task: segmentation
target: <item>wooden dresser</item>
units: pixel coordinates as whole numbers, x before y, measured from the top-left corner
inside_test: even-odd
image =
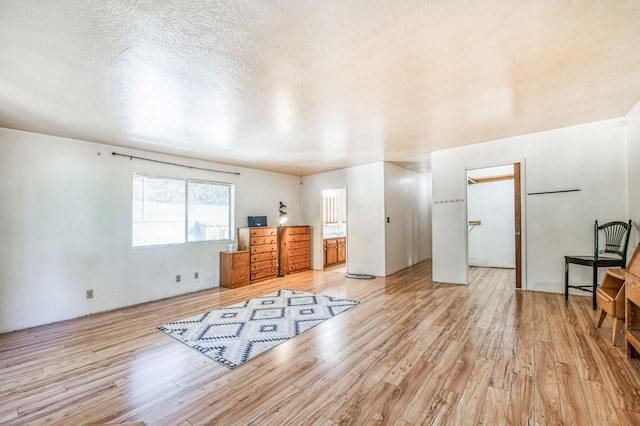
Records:
[[[640,277],[627,272],[625,275],[625,290],[626,306],[625,329],[625,340],[627,356],[632,357],[640,354]]]
[[[287,226],[282,228],[281,233],[280,250],[281,274],[290,274],[298,272],[306,271],[310,269],[310,226]]]
[[[250,260],[249,251],[244,251],[224,252],[220,252],[220,287],[235,288],[244,286],[250,284]]]
[[[277,252],[278,248],[277,241],[277,227],[253,227],[249,228],[238,228],[238,250],[247,250],[250,254],[250,283],[276,277],[277,273]]]
[[[324,266],[328,267],[346,262],[346,237],[338,237],[336,238],[330,238],[324,240]]]

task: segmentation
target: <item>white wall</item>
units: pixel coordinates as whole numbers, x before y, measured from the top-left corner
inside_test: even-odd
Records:
[[[384,234],[384,168],[382,162],[376,163],[302,177],[302,188],[303,222],[312,226],[312,269],[323,269],[322,223],[322,190],[347,187],[347,267],[349,273],[360,273],[381,276],[385,275]]]
[[[302,178],[302,203],[304,207],[303,222],[313,225],[313,254],[312,269],[323,269],[322,232],[322,190],[347,187],[347,267],[349,273],[360,273],[385,276],[430,257],[431,253],[430,188],[430,181],[428,177],[388,163],[380,162],[308,176]],[[390,223],[386,223],[386,216],[390,216]]]
[[[514,179],[467,185],[467,204],[468,212],[467,216],[469,221],[480,221],[482,224],[468,227],[468,258],[470,266],[509,268],[515,268],[515,242]],[[513,175],[513,165],[474,170],[467,173],[471,177],[479,177],[480,172],[485,176]]]
[[[24,328],[217,286],[219,282],[219,252],[226,249],[228,242],[195,244],[150,248],[131,249],[132,176],[134,172],[161,176],[230,182],[235,184],[235,226],[246,226],[247,215],[267,215],[270,224],[277,224],[279,200],[287,204],[291,224],[301,224],[300,181],[297,177],[115,147],[0,128],[0,332]],[[201,171],[112,156],[113,151],[207,168],[240,172],[240,176]],[[85,299],[86,289],[94,289],[94,299]],[[182,274],[182,283],[175,283],[176,274]],[[193,279],[197,270],[200,279]]]
[[[634,232],[630,241],[629,257],[633,249],[638,243],[638,225],[640,222],[640,101],[629,113],[625,118],[628,144],[627,149],[627,162],[629,185],[628,197],[629,201],[629,216],[634,222]]]
[[[428,180],[426,176],[411,171],[389,163],[384,163],[384,181],[385,189],[384,193],[386,217],[390,221],[386,223],[385,238],[385,275],[389,275],[417,263],[430,257],[429,243],[430,225],[431,220],[429,216],[427,207],[429,203],[428,188]]]
[[[525,265],[524,285],[530,290],[563,292],[564,268],[563,256],[567,254],[588,254],[591,250],[593,221],[626,220],[628,213],[627,202],[626,141],[624,128],[619,125],[619,118],[520,136],[432,153],[433,217],[433,280],[456,283],[467,283],[467,257],[466,248],[467,234],[465,192],[466,178],[465,169],[479,168],[523,161],[524,210],[523,261]],[[553,191],[578,188],[581,192],[526,196],[528,192]],[[576,268],[571,271],[572,280],[590,282],[589,274]]]

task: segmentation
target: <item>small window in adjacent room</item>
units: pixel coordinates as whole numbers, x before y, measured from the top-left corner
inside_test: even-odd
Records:
[[[231,184],[185,180],[134,175],[133,186],[132,245],[136,247],[175,244],[190,242],[230,240],[231,220]]]
[[[334,194],[335,191],[323,191],[323,199],[324,221],[327,224],[338,224],[338,202],[337,198]]]

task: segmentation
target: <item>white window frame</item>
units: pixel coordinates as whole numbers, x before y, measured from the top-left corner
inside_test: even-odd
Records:
[[[235,193],[234,195],[235,184],[228,182],[212,181],[179,177],[175,177],[138,173],[134,173],[132,180],[132,208],[130,217],[131,223],[131,244],[133,249],[152,248],[182,245],[216,243],[224,243],[234,241],[233,234],[234,227]],[[146,244],[134,245],[134,230],[133,187],[136,177],[141,177],[151,179],[168,179],[183,182],[185,191],[184,198],[184,207],[185,211],[184,220],[184,238],[182,242],[170,243]],[[213,239],[193,241],[189,241],[189,185],[191,183],[215,185],[228,187],[229,195],[228,222],[229,229],[228,234],[228,238],[222,239]]]

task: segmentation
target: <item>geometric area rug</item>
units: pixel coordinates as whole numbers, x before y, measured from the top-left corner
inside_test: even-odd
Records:
[[[264,352],[345,311],[358,304],[360,302],[294,290],[284,289],[279,291],[160,326],[159,329],[208,357],[228,367],[233,368]]]

